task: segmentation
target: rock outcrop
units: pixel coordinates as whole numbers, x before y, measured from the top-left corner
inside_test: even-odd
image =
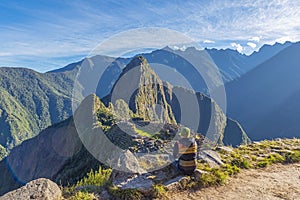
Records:
[[[224,133],[223,144],[227,146],[231,146],[230,145],[235,147],[241,144],[247,144],[251,142],[251,141],[245,132],[240,124],[236,121],[229,118],[227,118],[226,127]]]
[[[45,178],[42,178],[31,181],[24,186],[20,188],[10,192],[0,197],[0,200],[18,200],[16,199],[25,200],[33,199],[42,200],[40,199],[47,200],[60,200],[62,197],[62,193],[58,185],[50,180]]]

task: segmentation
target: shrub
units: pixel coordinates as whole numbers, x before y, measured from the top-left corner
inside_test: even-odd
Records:
[[[228,173],[223,171],[219,168],[212,168],[210,173],[206,173],[202,174],[201,179],[199,184],[203,187],[207,187],[215,185],[219,185],[224,184],[228,177]]]
[[[300,162],[300,151],[298,150],[294,150],[293,152],[287,153],[284,155],[285,162],[287,163],[291,163]]]
[[[153,196],[157,198],[161,198],[166,197],[167,192],[164,186],[162,185],[154,185],[153,190],[154,188],[154,192]]]
[[[286,159],[284,157],[277,153],[272,153],[274,154],[270,154],[267,158],[267,160],[271,163],[281,163]]]
[[[249,169],[250,167],[250,163],[244,158],[239,154],[237,153],[233,153],[230,155],[234,158],[231,161],[231,165],[235,165],[240,168]]]
[[[234,175],[240,172],[240,168],[235,165],[233,165],[233,166],[229,164],[224,164],[226,165],[222,166],[223,170],[224,171],[228,173],[229,176]]]
[[[264,168],[268,166],[270,163],[266,160],[261,160],[263,161],[258,161],[260,162],[256,163],[256,167],[260,168]]]
[[[94,200],[95,198],[95,196],[94,195],[87,192],[79,191],[75,194],[75,195],[67,199],[70,200]]]
[[[98,171],[91,170],[87,175],[86,177],[85,177],[81,180],[77,182],[76,186],[86,186],[90,185],[97,186],[102,186],[108,183],[108,181],[112,171],[111,169],[103,169],[100,167]]]
[[[252,161],[256,161],[257,160],[257,156],[256,155],[252,155],[251,158]]]
[[[127,200],[140,200],[144,197],[143,196],[137,189],[129,189],[121,190],[116,187],[117,186],[114,186],[109,188],[109,191],[111,195],[118,199]]]

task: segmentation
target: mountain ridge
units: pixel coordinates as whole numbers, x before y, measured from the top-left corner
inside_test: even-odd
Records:
[[[299,71],[298,65],[300,61],[297,53],[300,47],[300,41],[291,45],[273,57],[263,63],[240,78],[230,83],[225,87],[229,98],[228,101],[228,111],[229,115],[240,121],[246,130],[254,139],[271,138],[282,135],[279,133],[284,129],[289,130],[290,127],[294,127],[294,136],[298,136],[299,129],[294,122],[289,125],[286,123],[285,127],[281,127],[277,126],[283,118],[279,117],[281,112],[274,112],[271,115],[272,110],[282,108],[281,110],[283,110],[289,106],[293,107],[294,111],[289,108],[289,119],[294,119],[298,110],[298,106],[294,103],[291,105],[287,102],[293,99],[292,95],[297,95],[299,88],[297,75]],[[264,124],[265,128],[263,126],[263,122],[256,126],[255,123],[266,121],[267,118],[268,123]],[[278,131],[273,130],[271,131],[272,127],[277,127]],[[268,133],[268,129],[271,132],[275,131],[275,133]],[[267,133],[263,133],[262,130],[266,131]]]
[[[95,94],[87,96],[79,106],[73,116],[64,121],[49,127],[36,136],[31,139],[26,140],[19,145],[12,149],[11,153],[0,163],[0,168],[3,173],[0,174],[0,193],[4,193],[10,190],[18,187],[24,183],[39,177],[49,178],[54,181],[66,184],[71,181],[76,183],[91,168],[99,167],[100,162],[94,158],[96,157],[102,161],[108,159],[113,163],[125,162],[125,160],[118,157],[118,152],[123,150],[110,147],[110,142],[115,142],[114,144],[118,145],[123,144],[127,147],[135,144],[134,140],[140,134],[145,132],[141,126],[137,128],[131,128],[134,132],[135,137],[130,135],[128,144],[124,144],[124,137],[128,138],[128,133],[123,134],[122,128],[115,130],[115,118],[122,116],[116,116],[115,110],[117,106],[116,104],[106,107]],[[171,100],[175,99],[174,94],[180,94],[184,96],[191,95],[196,95],[200,108],[202,117],[201,121],[197,122],[195,132],[200,123],[203,130],[203,135],[207,134],[208,139],[215,143],[222,142],[226,125],[226,116],[213,100],[198,93],[194,93],[182,88],[173,88],[167,91],[163,86],[161,81],[149,67],[146,61],[138,62],[138,67],[129,65],[126,75],[136,68],[138,72],[142,69],[149,73],[141,73],[139,78],[146,80],[139,87],[150,86],[152,91],[147,96],[144,92],[132,94],[144,100],[145,107],[137,106],[133,117],[142,118],[144,124],[150,123],[148,118],[144,119],[143,112],[153,105],[161,105],[166,112],[165,119],[171,118],[173,111],[179,105]],[[177,119],[186,126],[190,126],[189,121],[180,120],[182,113],[178,112],[178,107],[176,113]],[[127,127],[131,127],[135,122],[121,118],[121,123]],[[235,128],[235,132],[244,144],[250,141],[242,141],[244,132]],[[107,129],[103,132],[108,136],[99,133],[105,125]],[[162,129],[168,137],[172,136],[169,131]],[[161,122],[168,124],[170,121],[163,119]],[[130,157],[132,154],[130,150],[125,155]],[[230,134],[232,129],[229,127],[227,134]],[[157,144],[152,143],[153,147],[157,148]],[[105,151],[97,152],[103,147]],[[114,83],[117,84],[123,76]],[[154,133],[158,138],[160,133]],[[116,140],[109,142],[109,138]],[[195,111],[195,107],[189,109]],[[119,133],[120,139],[116,137]],[[227,143],[232,143],[227,139]],[[113,153],[114,157],[108,153]],[[138,123],[142,123],[139,119]],[[113,134],[109,133],[113,130]],[[240,131],[239,135],[236,131]],[[233,143],[237,145],[241,143]]]
[[[5,152],[17,145],[24,140],[33,136],[43,129],[52,124],[67,118],[72,114],[70,103],[72,97],[71,92],[73,89],[73,83],[79,68],[84,67],[83,64],[92,61],[97,64],[95,68],[103,67],[107,67],[103,73],[95,93],[102,98],[110,92],[114,83],[122,72],[122,70],[129,61],[129,58],[116,58],[101,56],[96,56],[72,63],[62,68],[44,73],[40,73],[30,69],[24,68],[20,68],[0,67],[1,74],[0,89],[3,96],[0,107],[1,110],[0,115],[1,126],[0,135],[0,145],[4,147]],[[191,83],[194,90],[203,92],[207,94],[207,86],[203,80],[199,85],[199,76],[195,76],[197,73],[189,71],[191,65],[183,59],[180,58],[181,54],[176,54],[176,51],[169,49],[161,49],[145,54],[150,63],[157,62],[171,66],[181,74],[185,75]],[[243,72],[242,68],[227,72],[229,66],[235,66],[234,62],[229,61],[228,65],[224,65],[223,78],[228,81],[235,77],[239,77]],[[263,51],[270,52],[269,56],[283,49],[287,45],[291,43],[285,43],[286,44],[265,45],[256,53],[252,53],[259,55]],[[189,49],[188,51],[192,53],[199,53],[197,49]],[[175,80],[178,86],[187,86]],[[16,109],[19,112],[12,114]],[[235,58],[241,56],[237,54]],[[6,71],[11,71],[8,73],[3,73]],[[57,115],[55,110],[59,110]],[[230,52],[236,52],[231,49]],[[38,88],[36,91],[32,88]],[[225,59],[229,60],[230,56]],[[22,94],[23,90],[27,91]],[[221,51],[226,53],[226,50]],[[162,74],[158,73],[159,77]],[[41,101],[40,97],[43,97]],[[271,49],[276,48],[276,50]]]

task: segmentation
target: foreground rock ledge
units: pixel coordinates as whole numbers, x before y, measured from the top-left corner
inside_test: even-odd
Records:
[[[57,184],[48,179],[42,178],[31,181],[24,186],[20,188],[10,192],[0,197],[0,200],[25,200],[29,199],[56,200],[60,200],[62,197],[62,193],[60,189]]]

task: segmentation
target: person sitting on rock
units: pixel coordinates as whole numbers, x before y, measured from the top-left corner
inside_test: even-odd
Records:
[[[196,169],[197,159],[197,144],[195,140],[195,138],[191,137],[191,133],[189,128],[185,127],[183,127],[180,133],[181,139],[175,143],[173,154],[174,158],[179,160],[178,161],[177,167],[183,174],[188,175],[192,175]]]

